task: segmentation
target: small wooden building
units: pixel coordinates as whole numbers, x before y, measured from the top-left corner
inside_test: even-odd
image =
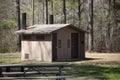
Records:
[[[68,24],[47,24],[43,25],[34,25],[30,27],[29,27],[25,30],[22,29],[22,30],[17,31],[17,33],[22,35],[22,44],[21,59],[24,60],[30,60],[45,61],[49,62],[56,61],[69,61],[80,60],[85,58],[85,31],[78,28],[72,25]]]

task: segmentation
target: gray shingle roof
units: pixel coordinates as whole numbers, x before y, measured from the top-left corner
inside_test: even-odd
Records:
[[[16,33],[21,34],[49,34],[54,31],[55,31],[64,27],[67,27],[71,25],[69,24],[42,24],[44,25],[36,24],[38,25],[34,25],[29,27],[25,30],[22,30],[16,31]],[[77,26],[76,28],[78,29]],[[81,29],[80,28],[80,30],[81,30]]]

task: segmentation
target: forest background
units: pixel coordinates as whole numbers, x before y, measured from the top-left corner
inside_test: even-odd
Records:
[[[89,25],[92,23],[93,25],[93,32],[92,30],[93,35],[91,35],[93,40],[93,46],[92,51],[103,52],[120,52],[120,0],[34,0],[34,8],[33,5],[33,0],[20,0],[20,13],[22,13],[26,12],[27,14],[27,26],[30,26],[34,24],[49,24],[49,17],[50,15],[54,15],[54,23],[56,24],[60,24],[65,23],[72,24],[88,32],[87,34],[86,32],[86,50],[89,50],[89,42],[91,39],[89,38],[89,34],[91,34],[91,28]],[[19,49],[17,49],[18,37],[15,33],[16,29],[17,31],[16,9],[16,0],[0,0],[0,53],[11,52],[15,52]],[[93,19],[93,22],[91,22],[90,23],[90,18]],[[91,1],[93,2],[91,3],[90,1]],[[34,13],[34,17],[33,15]]]

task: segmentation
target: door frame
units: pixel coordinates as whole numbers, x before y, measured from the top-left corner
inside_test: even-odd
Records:
[[[74,59],[79,59],[79,33],[71,33],[71,58],[73,61]],[[72,37],[77,35],[76,39],[77,38],[77,40],[72,40],[76,38],[72,38]],[[77,41],[77,43],[72,43],[73,41]],[[73,48],[73,47],[77,47],[77,48]],[[74,50],[77,50],[77,51],[74,51]],[[76,55],[73,54],[76,53]],[[74,35],[72,36],[72,35]],[[77,53],[76,53],[77,52]]]

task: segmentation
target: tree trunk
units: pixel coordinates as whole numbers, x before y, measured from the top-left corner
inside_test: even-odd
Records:
[[[108,20],[109,18],[108,22],[109,20],[108,27],[107,35],[108,33],[107,37],[108,35],[107,39],[108,37],[107,45],[107,49],[109,52],[113,50],[112,46],[113,46],[112,42],[113,43],[114,36],[113,36],[115,33],[114,29],[115,30],[117,25],[116,16],[115,4],[115,0],[109,0],[109,14],[108,12],[109,17]]]
[[[48,24],[48,0],[45,0],[46,6],[46,24]]]
[[[54,9],[53,1],[51,1],[51,9],[53,15],[53,7]]]
[[[34,0],[32,0],[32,25],[34,25]]]
[[[16,6],[17,12],[16,10],[17,23],[18,30],[22,29],[20,27],[20,0],[16,0],[17,8]],[[18,51],[21,51],[21,36],[19,34],[18,38],[18,42],[17,43],[18,47]]]
[[[81,9],[80,0],[78,0],[78,14],[79,22],[79,26],[80,26],[81,14]]]
[[[110,26],[111,21],[110,17],[111,19],[111,0],[109,0],[109,16],[108,20],[109,18],[108,29],[108,36],[110,39],[110,28],[111,24]]]
[[[109,6],[108,15],[108,22],[107,31],[106,44],[107,52],[109,52],[111,45],[111,33],[112,35],[111,30],[111,17],[112,13],[111,15],[112,6],[111,3],[112,5],[111,0],[108,0],[108,8]]]
[[[32,25],[34,25],[34,0],[32,0]]]
[[[89,10],[89,23],[88,28],[89,32],[88,37],[88,50],[91,51],[94,49],[93,44],[93,36],[94,38],[93,33],[93,0],[88,0]]]
[[[45,8],[45,0],[43,2],[43,14],[42,12],[43,16],[43,20],[42,21],[44,25],[46,23],[45,14],[46,13]]]
[[[64,20],[65,25],[66,23],[66,0],[63,0],[63,10]]]

